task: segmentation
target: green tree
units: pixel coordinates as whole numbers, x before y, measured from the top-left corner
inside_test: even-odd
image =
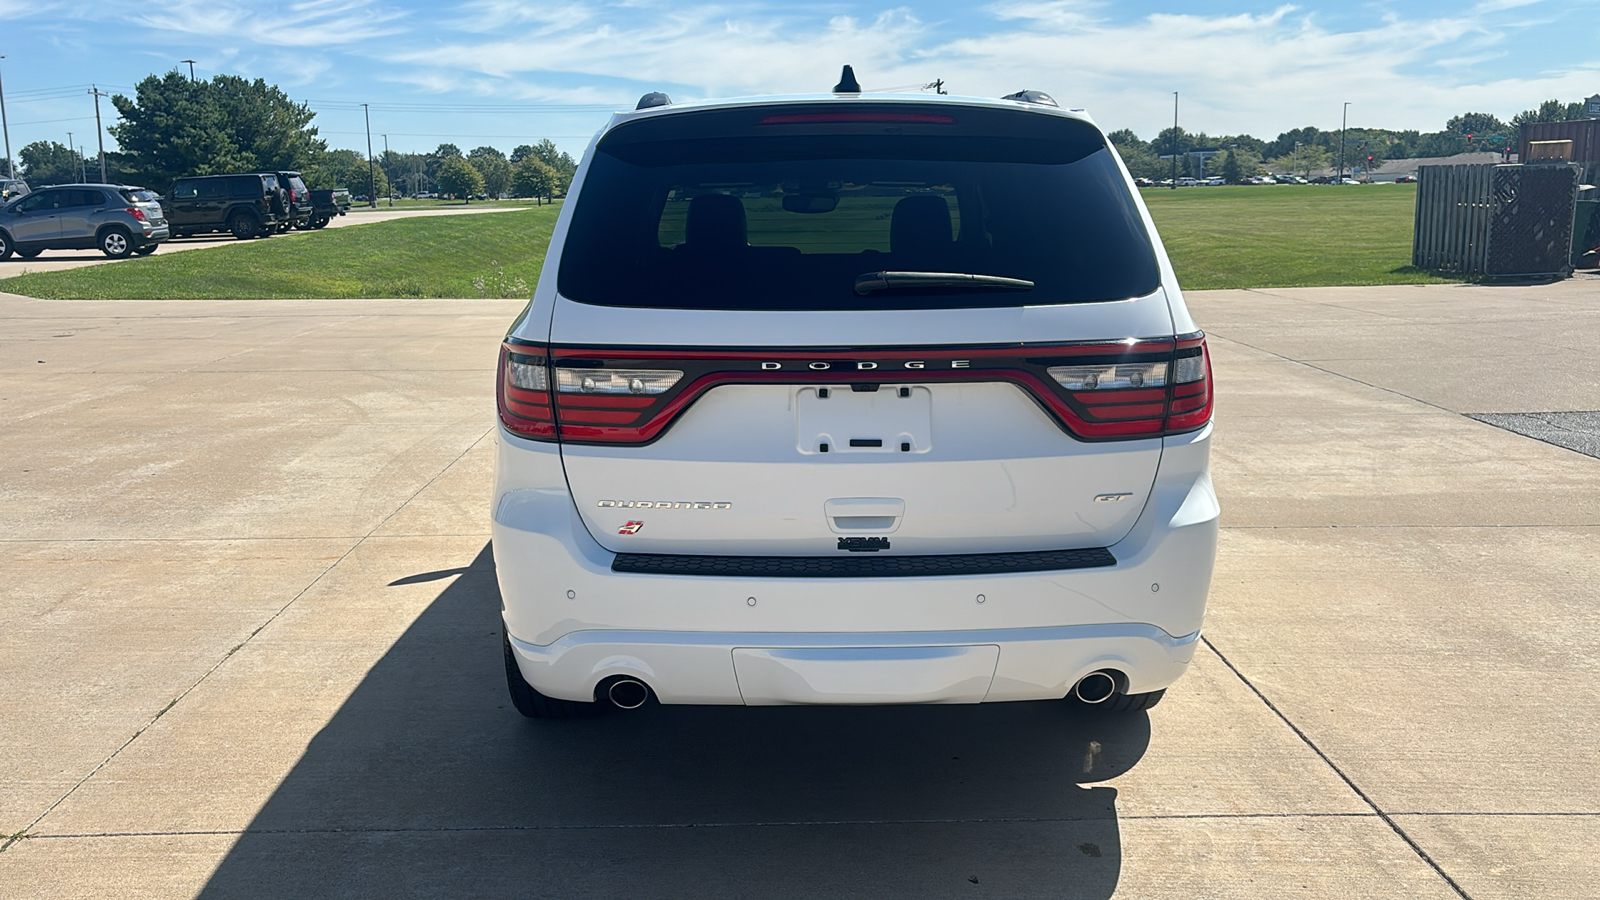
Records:
[[[519,198],[552,198],[559,184],[559,174],[551,167],[535,156],[529,155],[517,164],[514,170],[512,185],[512,193]]]
[[[115,94],[111,101],[123,121],[108,128],[123,150],[120,161],[130,175],[153,189],[165,190],[172,180],[183,175],[306,168],[326,147],[310,124],[315,114],[303,103],[294,102],[278,88],[260,79],[251,81],[235,76],[220,75],[209,81],[194,82],[172,70],[164,76],[150,75],[138,84],[133,98]]]
[[[1558,99],[1545,100],[1538,108],[1523,111],[1512,118],[1512,125],[1519,126],[1525,124],[1579,120],[1584,118],[1584,105],[1581,101],[1564,104]]]
[[[367,195],[369,191],[369,170],[366,157],[357,150],[339,149],[320,154],[314,163],[306,167],[303,173],[308,186],[313,189],[345,188],[357,195]],[[385,197],[390,193],[390,183],[383,166],[373,166],[370,180],[377,182],[372,196]]]
[[[440,190],[447,195],[470,202],[471,197],[482,193],[484,188],[482,177],[474,166],[460,155],[446,158],[440,163],[436,179]]]
[[[18,172],[35,188],[47,185],[73,183],[80,180],[82,173],[76,152],[64,145],[51,141],[37,141],[22,147],[19,152],[22,169]],[[0,160],[0,171],[4,171],[3,160]]]
[[[1508,125],[1492,114],[1477,112],[1469,112],[1451,118],[1446,124],[1445,131],[1478,136],[1485,136],[1505,133]]]
[[[1333,156],[1328,149],[1316,144],[1302,145],[1298,151],[1276,157],[1266,161],[1266,165],[1272,172],[1281,173],[1298,174],[1309,178],[1313,172],[1319,172],[1330,168]]]
[[[569,154],[559,151],[551,139],[542,139],[539,143],[529,148],[530,154],[552,168],[557,174],[557,183],[554,194],[564,194],[575,173],[576,163]]]
[[[484,190],[492,199],[510,191],[513,173],[512,166],[498,149],[482,145],[469,153],[467,159],[478,171],[484,182]]]
[[[1225,183],[1231,185],[1238,184],[1242,180],[1241,165],[1234,150],[1229,150],[1223,157],[1223,162],[1221,168],[1221,173]]]
[[[520,164],[526,157],[533,155],[534,149],[531,145],[524,144],[516,146],[510,155],[509,160],[513,166]]]

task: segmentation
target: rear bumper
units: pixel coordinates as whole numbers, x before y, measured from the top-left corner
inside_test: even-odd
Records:
[[[1103,668],[1119,672],[1125,693],[1165,689],[1187,666],[1201,627],[1216,553],[1219,510],[1208,473],[1209,426],[1201,431],[1168,439],[1151,497],[1131,532],[1110,549],[1116,565],[1079,569],[904,577],[768,577],[646,574],[612,571],[614,556],[588,534],[568,493],[554,449],[500,435],[492,537],[504,619],[525,680],[548,697],[587,701],[602,680],[626,673],[646,682],[665,703],[796,703],[965,702],[1061,698],[1082,675]]]
[[[1137,694],[1167,687],[1182,674],[1192,657],[1200,632],[1175,638],[1149,625],[1094,625],[944,632],[824,633],[805,634],[606,631],[576,631],[547,646],[534,645],[512,638],[511,645],[524,679],[548,696],[581,701],[593,700],[596,686],[610,678],[629,675],[650,685],[661,702],[680,704],[780,705],[785,704],[957,703],[1061,699],[1084,674],[1109,669],[1124,675],[1123,691]]]

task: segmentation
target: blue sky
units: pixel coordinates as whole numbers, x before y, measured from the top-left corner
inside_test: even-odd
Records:
[[[332,146],[365,149],[360,102],[370,103],[375,147],[420,152],[447,140],[467,149],[486,143],[504,150],[548,136],[576,156],[612,108],[629,108],[644,91],[665,90],[676,99],[827,90],[844,62],[852,63],[866,89],[909,89],[942,78],[952,93],[993,96],[1024,88],[1045,89],[1068,106],[1085,107],[1108,129],[1129,127],[1147,139],[1171,122],[1173,90],[1181,93],[1181,121],[1189,129],[1270,137],[1302,124],[1336,129],[1343,101],[1351,101],[1351,125],[1437,130],[1450,115],[1471,109],[1508,117],[1553,96],[1571,101],[1600,92],[1599,0],[1496,0],[1274,4],[1231,0],[1121,4],[1080,0],[1002,0],[992,3],[846,4],[842,3],[456,0],[159,0],[153,3],[0,0],[0,60],[13,152],[34,139],[73,140],[94,153],[94,110],[88,87],[130,94],[137,80],[193,57],[199,77],[223,73],[265,78],[319,112],[315,123]],[[101,101],[107,125],[116,118],[110,102]]]

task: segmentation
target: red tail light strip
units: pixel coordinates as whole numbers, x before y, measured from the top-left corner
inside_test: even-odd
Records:
[[[1040,404],[1067,432],[1084,441],[1127,439],[1196,430],[1210,420],[1212,409],[1211,369],[1202,334],[1170,339],[972,348],[910,348],[855,350],[711,350],[554,348],[508,340],[502,348],[499,397],[500,418],[510,432],[533,439],[610,444],[644,444],[659,438],[686,409],[713,387],[734,384],[896,384],[942,382],[1004,382],[1014,384]],[[550,384],[555,384],[554,367],[599,369],[647,366],[682,370],[685,376],[666,394],[645,396],[534,392],[512,386],[510,361],[514,354],[520,364],[548,367]],[[1202,359],[1200,380],[1174,384],[1178,366],[1171,364],[1166,387],[1067,391],[1044,371],[1052,364],[1092,365],[1168,361],[1198,356]]]

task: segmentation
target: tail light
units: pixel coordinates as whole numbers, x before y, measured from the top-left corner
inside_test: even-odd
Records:
[[[1051,366],[1046,371],[1065,392],[1067,402],[1073,406],[1095,437],[1165,434],[1194,430],[1210,420],[1212,408],[1209,355],[1202,335],[1185,336],[1169,344],[1170,350],[1141,361]]]
[[[136,207],[128,207],[124,211],[138,221],[147,221],[146,214],[140,209]]]
[[[500,420],[511,433],[530,439],[609,444],[645,444],[657,439],[685,409],[712,387],[725,384],[842,384],[861,391],[914,383],[1009,382],[1028,393],[1071,435],[1089,441],[1137,439],[1196,430],[1210,421],[1213,405],[1210,364],[1203,334],[1168,339],[970,348],[875,348],[858,351],[724,350],[554,348],[508,340],[502,347],[498,395]]]

